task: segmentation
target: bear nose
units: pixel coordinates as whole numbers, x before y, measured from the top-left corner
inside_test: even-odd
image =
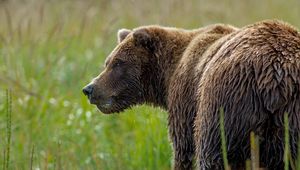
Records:
[[[91,95],[93,91],[93,87],[94,88],[92,84],[85,86],[82,91],[83,91],[84,94],[90,98]]]

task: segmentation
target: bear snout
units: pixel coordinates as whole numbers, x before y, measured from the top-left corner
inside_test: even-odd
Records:
[[[113,103],[113,99],[108,95],[105,92],[104,94],[104,90],[100,88],[95,83],[91,83],[87,85],[82,89],[83,94],[87,96],[90,103],[93,104],[97,105],[98,109],[102,111],[104,109],[109,109]]]
[[[84,94],[85,95],[87,96],[90,101],[91,99],[91,97],[94,89],[94,85],[93,84],[89,84],[83,88],[82,91]]]

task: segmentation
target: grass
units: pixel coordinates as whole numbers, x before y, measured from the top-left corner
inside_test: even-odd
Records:
[[[285,113],[284,116],[285,133],[284,139],[285,143],[284,150],[284,161],[285,163],[284,170],[289,170],[289,163],[290,161],[289,157],[290,153],[289,140],[290,142],[289,135],[289,126],[288,113]]]
[[[6,140],[7,138],[4,150],[3,161],[3,168],[4,170],[8,170],[9,169],[10,161],[10,157],[11,133],[11,125],[12,103],[11,94],[10,90],[6,90],[6,106],[5,104],[6,112]]]
[[[251,154],[251,158],[250,162],[251,166],[251,169],[258,169],[260,167],[259,162],[259,141],[254,132],[251,132],[250,135],[250,142]]]
[[[221,139],[221,143],[222,153],[224,165],[224,169],[226,170],[230,170],[229,164],[228,163],[227,152],[226,145],[227,147],[226,143],[224,123],[224,109],[222,106],[219,111],[220,113],[220,123]]]
[[[107,28],[110,23],[104,23],[100,21],[86,19],[86,22],[94,22],[83,32],[84,26],[78,28],[83,19],[71,18],[61,21],[54,21],[62,15],[69,15],[53,11],[54,15],[46,14],[44,20],[37,14],[32,14],[33,20],[28,19],[24,15],[24,20],[20,21],[23,25],[15,29],[15,25],[1,28],[0,34],[5,36],[5,41],[1,42],[0,80],[1,89],[11,88],[13,103],[13,117],[11,130],[12,134],[10,152],[10,164],[9,169],[62,169],[121,169],[125,167],[129,169],[168,169],[171,165],[171,149],[168,139],[166,120],[167,114],[159,109],[143,106],[137,107],[123,114],[106,116],[100,113],[95,107],[90,105],[81,91],[82,87],[98,74],[105,58],[112,49],[116,41],[116,28]],[[1,139],[7,135],[1,132],[6,129],[5,106],[1,103],[6,96],[2,95],[0,101],[0,127]],[[16,24],[17,17],[10,10],[16,8],[24,8],[7,5],[8,13],[6,19],[2,19],[0,24]],[[44,8],[48,10],[55,10],[56,5],[49,3]],[[7,142],[0,140],[2,151]],[[65,8],[68,3],[62,4]],[[42,19],[44,23],[38,23]],[[1,158],[0,164],[4,163]]]
[[[138,106],[121,114],[111,115],[104,115],[98,112],[94,106],[89,105],[86,99],[81,92],[81,88],[100,72],[105,58],[116,45],[116,33],[119,28],[133,28],[141,25],[158,24],[187,28],[195,28],[213,23],[221,22],[241,26],[255,22],[263,19],[274,18],[282,19],[300,28],[300,3],[296,0],[283,1],[279,0],[269,1],[261,1],[257,0],[249,1],[232,0],[220,1],[215,0],[207,1],[199,1],[193,0],[188,3],[184,1],[175,0],[157,1],[121,1],[90,0],[59,1],[33,0],[29,1],[13,0],[0,1],[0,148],[1,154],[0,167],[4,169],[130,169],[170,169],[172,162],[172,153],[167,131],[167,113],[159,109],[146,106]],[[11,96],[11,119],[7,119],[6,96]],[[11,95],[6,95],[6,89],[11,89]]]

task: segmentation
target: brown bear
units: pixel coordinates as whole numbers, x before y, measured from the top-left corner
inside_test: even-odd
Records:
[[[283,115],[286,111],[289,115],[290,145],[291,159],[296,160],[298,139],[300,127],[300,92],[300,35],[294,28],[282,22],[270,20],[261,22],[239,29],[229,25],[217,24],[194,30],[187,30],[157,26],[150,26],[140,27],[133,30],[121,29],[118,34],[119,44],[107,58],[105,70],[82,90],[88,97],[91,103],[96,105],[104,113],[120,112],[134,105],[146,103],[166,109],[169,113],[169,131],[174,150],[175,169],[192,169],[195,150],[199,169],[224,169],[222,157],[219,118],[219,108],[224,107],[224,125],[229,163],[233,169],[244,169],[245,161],[250,158],[249,134],[252,130],[260,138],[260,166],[272,169],[283,169],[284,135]]]

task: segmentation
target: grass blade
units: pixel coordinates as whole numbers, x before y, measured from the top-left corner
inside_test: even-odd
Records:
[[[284,113],[284,126],[285,132],[284,139],[285,143],[284,154],[284,170],[289,170],[289,152],[290,154],[289,150],[290,152],[289,143],[289,126],[288,113]]]
[[[10,153],[11,134],[11,118],[12,106],[11,91],[7,89],[6,92],[6,111],[7,125],[6,129],[7,135],[6,152],[5,169],[7,170],[9,169]]]
[[[34,144],[32,147],[30,161],[30,170],[33,170],[33,166],[34,152]]]
[[[6,170],[6,149],[4,147],[3,156],[3,170]]]
[[[220,109],[220,122],[221,138],[222,151],[224,166],[225,170],[230,170],[230,168],[228,164],[227,152],[226,145],[225,131],[224,120],[224,109],[222,106]]]
[[[250,135],[250,139],[251,155],[251,161],[252,169],[259,169],[259,143],[258,139],[255,135],[254,132],[251,132]]]
[[[246,165],[245,169],[247,170],[251,170],[251,160],[247,159],[246,161]]]
[[[296,169],[299,170],[300,170],[300,146],[299,148],[300,144],[300,137],[298,140],[298,147],[297,156]]]

